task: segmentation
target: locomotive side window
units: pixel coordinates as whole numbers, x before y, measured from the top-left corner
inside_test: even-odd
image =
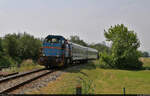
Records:
[[[46,40],[48,41],[46,42],[51,43],[51,38]]]

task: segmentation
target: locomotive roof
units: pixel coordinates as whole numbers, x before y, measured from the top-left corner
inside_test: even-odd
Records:
[[[45,38],[57,37],[64,39],[65,39],[63,36],[59,35],[49,35]]]

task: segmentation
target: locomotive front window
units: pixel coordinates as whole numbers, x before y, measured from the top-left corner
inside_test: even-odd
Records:
[[[59,43],[59,40],[56,38],[52,38],[52,43]]]
[[[62,41],[58,38],[47,38],[46,37],[45,42],[50,43],[60,43]]]

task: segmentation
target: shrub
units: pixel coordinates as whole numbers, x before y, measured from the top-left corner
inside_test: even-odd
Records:
[[[112,57],[105,52],[103,53],[101,53],[100,58],[100,67],[103,68],[113,68],[112,61],[113,63]]]
[[[15,63],[13,59],[11,57],[7,56],[2,56],[0,59],[0,66],[2,67],[6,67],[15,65]]]

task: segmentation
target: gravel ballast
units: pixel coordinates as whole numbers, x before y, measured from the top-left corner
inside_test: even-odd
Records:
[[[57,77],[58,77],[64,72],[60,71],[56,71],[56,72],[51,73],[38,79],[33,81],[28,84],[27,84],[12,92],[10,93],[13,94],[25,94],[26,92],[30,92],[34,90],[38,90],[43,87],[46,86],[47,86],[48,83],[53,81],[57,79]]]
[[[0,83],[0,92],[1,92],[11,87],[21,83],[32,78],[37,76],[46,72],[47,70],[43,71],[42,71],[35,73],[31,74],[21,77],[10,80],[9,81]]]

